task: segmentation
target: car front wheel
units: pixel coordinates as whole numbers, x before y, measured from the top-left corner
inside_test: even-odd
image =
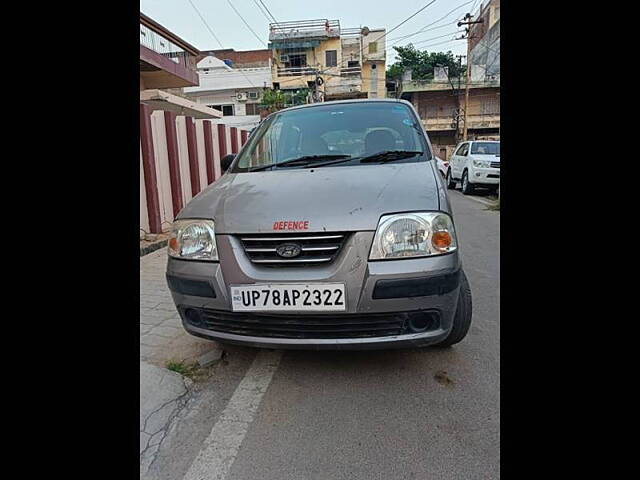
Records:
[[[467,334],[471,324],[472,316],[472,299],[470,287],[464,271],[461,271],[461,276],[460,289],[457,306],[452,328],[448,336],[440,343],[435,346],[439,347],[449,347],[463,340]]]
[[[451,169],[449,169],[446,174],[446,178],[447,188],[450,189],[455,189],[456,185],[456,183],[453,179],[451,175]]]
[[[473,187],[470,183],[468,179],[468,171],[464,171],[462,179],[462,193],[466,195],[473,193]]]

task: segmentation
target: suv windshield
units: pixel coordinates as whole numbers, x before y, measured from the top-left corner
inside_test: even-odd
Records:
[[[482,154],[489,155],[500,155],[500,142],[473,142],[471,149],[471,154],[475,154],[482,155]]]
[[[264,121],[253,134],[237,160],[233,169],[234,173],[273,168],[302,168],[312,166],[337,166],[393,162],[398,163],[431,160],[431,155],[418,120],[407,105],[395,102],[353,102],[307,107],[276,113]]]

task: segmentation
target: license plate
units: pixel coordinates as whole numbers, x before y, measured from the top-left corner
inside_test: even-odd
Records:
[[[345,285],[341,283],[322,283],[320,284],[276,284],[254,285],[234,285],[230,286],[233,311],[346,311]]]

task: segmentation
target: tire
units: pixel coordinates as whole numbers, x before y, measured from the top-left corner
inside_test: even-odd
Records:
[[[456,183],[453,179],[451,175],[451,170],[450,168],[447,172],[445,179],[446,179],[447,187],[449,189],[455,189],[456,185]]]
[[[452,328],[448,336],[440,343],[435,346],[445,348],[458,343],[464,339],[468,332],[471,324],[472,316],[472,297],[470,287],[465,273],[461,270],[461,276],[460,289],[457,306]]]
[[[463,173],[462,180],[462,193],[466,195],[472,194],[474,190],[472,185],[471,184],[468,180],[468,171],[465,170]]]

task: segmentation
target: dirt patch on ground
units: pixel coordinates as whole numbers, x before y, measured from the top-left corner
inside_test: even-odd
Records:
[[[140,238],[140,256],[144,256],[154,251],[167,245],[168,239],[171,233],[167,232],[166,233],[156,234],[144,234],[144,237]]]

